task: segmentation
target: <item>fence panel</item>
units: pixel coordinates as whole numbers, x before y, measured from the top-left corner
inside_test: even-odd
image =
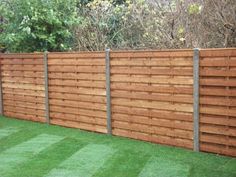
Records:
[[[111,114],[112,134],[137,139],[158,143],[193,149],[194,126],[193,121],[193,50],[169,50],[167,51],[110,51],[110,78]],[[44,53],[18,54],[0,54],[1,66],[1,82],[3,114],[6,116],[35,121],[46,122],[45,85],[45,74],[48,75],[48,81],[49,113],[50,123],[64,126],[105,133],[109,133],[107,129],[107,116],[106,69],[105,51],[101,52],[59,53],[48,53],[46,60],[49,72],[45,73]],[[201,49],[200,54],[200,75],[199,79],[200,89],[200,116],[199,130],[200,136],[200,151],[210,152],[232,156],[236,156],[236,49]]]
[[[113,134],[127,137],[176,146],[189,148],[193,148],[193,50],[187,50],[185,51],[148,51],[136,52],[111,52],[110,56],[111,70],[111,90],[112,118]]]
[[[200,122],[200,150],[205,151],[228,155],[236,156],[236,49],[217,49],[215,50],[201,50],[200,55]]]
[[[41,52],[36,54],[6,54],[2,55],[1,64],[2,93],[3,101],[3,114],[6,116],[14,117],[22,119],[37,121],[41,122],[45,122],[45,95],[44,90],[43,55]]]
[[[83,129],[93,131],[106,133],[106,110],[105,65],[105,52],[82,52],[78,53],[48,53],[48,66],[49,88],[49,100],[50,118],[50,122],[54,124]]]

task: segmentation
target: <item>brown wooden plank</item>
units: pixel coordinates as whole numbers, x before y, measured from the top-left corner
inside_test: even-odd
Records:
[[[162,60],[164,59],[156,60],[150,60],[146,58],[145,58],[142,60],[135,60],[137,59],[130,60],[118,60],[111,58],[111,59],[110,63],[112,67],[119,66],[149,66],[153,67],[158,66],[180,66],[184,67],[185,66],[192,67],[193,65],[193,63],[191,59],[185,60],[187,59],[171,60]],[[128,59],[128,57],[126,58]]]
[[[52,79],[62,79],[79,80],[90,80],[105,81],[105,74],[93,73],[95,74],[91,73],[76,73],[71,72],[71,73],[69,72],[65,73],[58,71],[57,73],[51,72],[53,73],[49,73],[49,78]]]
[[[58,106],[50,105],[50,111],[52,112],[65,113],[74,114],[87,116],[96,117],[102,118],[106,118],[106,112],[103,111],[91,110],[76,108],[67,107],[63,106]]]
[[[2,82],[5,83],[12,83],[17,85],[20,84],[31,84],[40,85],[44,85],[44,81],[45,82],[43,78],[32,78],[16,77],[8,77],[4,76],[3,78],[2,76]]]
[[[106,104],[96,103],[83,102],[68,100],[52,99],[50,99],[49,103],[51,104],[49,105],[62,106],[77,108],[81,108],[91,110],[107,111],[106,110]]]
[[[212,152],[214,153],[227,155],[236,157],[236,148],[234,147],[235,148],[231,147],[229,148],[225,146],[216,145],[216,144],[205,143],[201,143],[200,148],[201,151]]]
[[[200,104],[210,105],[221,106],[236,106],[236,97],[229,97],[231,98],[227,97],[229,98],[225,97],[218,97],[206,96],[202,97],[204,96],[200,97]]]
[[[201,134],[200,139],[201,142],[209,143],[220,144],[230,146],[235,146],[236,148],[236,138],[234,137],[235,138],[231,137],[227,137],[222,135],[204,134]]]
[[[19,119],[28,120],[39,122],[46,122],[46,121],[45,117],[41,116],[31,115],[30,114],[18,113],[9,111],[5,111],[4,114],[5,116]]]
[[[202,106],[204,105],[200,106],[200,113],[205,114],[215,115],[230,116],[235,117],[236,115],[236,109],[228,109],[225,107],[220,106],[216,107]]]
[[[115,120],[130,123],[134,123],[147,125],[159,127],[163,127],[170,128],[186,130],[193,130],[193,124],[190,122],[181,121],[166,119],[155,118],[140,116],[134,115],[130,115],[117,113],[113,113],[112,116],[112,120]]]
[[[203,68],[205,69],[200,69],[200,75],[203,76],[217,76],[232,77],[236,77],[236,70],[232,70],[220,69],[215,69],[217,68],[211,69],[207,69]]]
[[[107,132],[106,127],[98,125],[93,125],[84,123],[80,123],[72,121],[68,121],[55,119],[53,119],[49,122],[52,124],[59,125],[67,127],[78,128],[84,130],[94,131],[96,132],[105,133]]]
[[[69,87],[52,86],[51,86],[49,88],[50,93],[51,92],[67,93],[75,93],[87,95],[93,95],[104,96],[106,95],[106,91],[105,89],[101,89],[85,88]]]
[[[201,78],[200,81],[200,85],[205,86],[205,85],[208,86],[227,86],[236,87],[236,79],[224,80],[226,79],[219,79],[205,78],[206,79]]]
[[[122,57],[120,58],[128,57],[126,58],[130,57],[134,58],[139,57],[159,57],[163,58],[172,57],[189,57],[193,56],[193,51],[189,50],[190,51],[186,50],[187,51],[119,51],[111,51],[110,54],[111,57]]]
[[[82,87],[103,88],[105,89],[106,85],[105,87],[105,82],[103,81],[94,81],[78,80],[68,80],[54,79],[50,79],[49,82],[49,86],[53,85],[54,86],[67,86]]]
[[[6,82],[2,83],[2,87],[5,88],[20,89],[34,90],[37,91],[44,91],[45,89],[43,85],[26,84],[22,83],[24,84],[20,83],[4,83]]]
[[[18,95],[35,96],[40,97],[45,97],[45,95],[44,91],[29,90],[19,89],[7,88],[3,88],[2,92],[4,93],[2,94],[8,94],[6,93]]]
[[[158,135],[174,137],[188,139],[192,139],[192,133],[191,131],[181,130],[172,129],[161,127],[152,127],[145,125],[141,124],[129,123],[117,121],[113,121],[113,127],[115,128],[128,130],[145,133],[150,134],[154,134]]]
[[[236,90],[227,89],[223,88],[207,87],[208,88],[200,87],[200,95],[204,95],[215,96],[232,96],[236,95]]]
[[[224,135],[236,137],[236,128],[234,127],[230,127],[218,125],[206,124],[201,124],[200,129],[201,132],[207,133],[220,135]]]
[[[45,100],[43,97],[28,96],[24,95],[7,94],[3,94],[3,100],[11,100],[20,101],[32,103],[40,103],[44,104]]]
[[[29,108],[25,108],[13,106],[5,105],[4,108],[4,113],[5,111],[9,112],[13,112],[13,111],[17,113],[28,114],[36,116],[41,116],[41,117],[45,116],[45,112],[46,111],[37,109]]]
[[[200,56],[203,57],[223,57],[232,56],[236,56],[236,48],[231,48],[227,49],[213,49],[215,50],[211,49],[201,49],[200,52]]]
[[[63,65],[64,66],[66,65],[71,66],[69,65],[73,66],[77,65],[82,66],[105,66],[105,56],[104,58],[100,58],[88,59],[89,58],[81,59],[69,59],[71,58],[65,59],[49,59],[48,61],[48,65],[58,66],[59,64],[59,66]]]
[[[59,99],[70,100],[86,102],[103,103],[105,104],[106,102],[106,97],[104,96],[100,96],[88,95],[84,95],[69,93],[63,93],[49,92],[49,97],[52,99]]]
[[[118,75],[115,75],[111,76],[111,82],[121,82],[125,83],[129,82],[134,83],[144,83],[161,84],[168,84],[185,85],[193,85],[193,78],[191,77],[173,77],[175,78],[167,77],[136,77],[128,76]]]
[[[16,77],[31,78],[42,78],[44,77],[44,73],[42,72],[26,71],[2,71],[2,76],[7,77]]]
[[[164,86],[162,85],[158,86],[148,85],[142,86],[144,85],[134,84],[130,85],[129,83],[120,83],[112,82],[111,85],[111,89],[114,90],[118,90],[135,91],[148,92],[161,93],[165,93],[182,94],[187,94],[192,95],[193,91],[193,90],[192,86],[188,87],[190,86],[183,87],[185,86]]]
[[[48,67],[48,71],[51,72],[59,72],[57,71],[64,72],[72,72],[89,73],[105,73],[105,67],[103,66],[63,66],[65,65],[61,66],[56,66],[52,65]]]
[[[201,114],[200,117],[200,123],[203,123],[215,125],[224,125],[229,126],[236,127],[236,118],[230,118],[226,116],[225,117],[223,116],[209,115]]]
[[[149,116],[157,118],[162,118],[166,119],[175,120],[185,121],[192,122],[193,120],[192,114],[190,114],[179,112],[168,111],[160,110],[156,110],[150,109],[152,110],[147,109],[131,107],[123,106],[112,105],[112,112],[117,113],[119,113],[131,115],[145,116],[149,117]]]
[[[42,59],[43,57],[43,53],[10,53],[8,54],[1,54],[1,57],[5,59]]]
[[[48,53],[48,56],[49,60],[53,58],[58,59],[62,59],[77,58],[103,58],[104,60],[105,56],[105,53],[103,52],[70,52],[72,53],[66,52],[57,52],[59,53],[53,52],[55,53]]]
[[[125,92],[113,90],[111,93],[111,96],[115,98],[123,98],[138,99],[143,100],[160,101],[174,102],[183,103],[192,103],[193,101],[192,96],[184,95],[172,95],[154,94],[146,94],[135,92],[130,92],[132,93],[126,92]]]
[[[29,109],[33,108],[31,109],[45,110],[45,105],[41,103],[33,103],[21,101],[13,100],[4,100],[3,106],[13,106],[21,108],[31,108]]]
[[[124,69],[116,67],[112,67],[111,70],[111,74],[134,74],[151,75],[167,75],[184,76],[192,76],[193,74],[193,70],[191,69],[134,69],[132,68],[128,69]]]
[[[133,100],[117,98],[113,98],[112,100],[112,104],[114,105],[127,106],[133,107],[146,108],[154,109],[165,110],[177,111],[184,112],[193,112],[193,108],[192,104],[172,104],[167,102],[153,101],[151,102],[143,100]]]
[[[4,65],[0,68],[4,71],[43,71],[43,65]]]
[[[43,56],[41,60],[39,59],[2,59],[1,64],[6,65],[43,65]]]
[[[53,119],[67,120],[76,122],[80,123],[79,122],[90,124],[106,126],[106,119],[99,118],[95,117],[86,116],[82,115],[78,115],[66,113],[67,114],[63,113],[57,113],[53,112],[50,114],[50,118]]]

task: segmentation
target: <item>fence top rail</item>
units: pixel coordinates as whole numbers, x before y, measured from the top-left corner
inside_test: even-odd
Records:
[[[42,59],[43,53],[2,53],[1,55],[0,53],[0,58],[9,59],[20,59],[18,58],[22,59],[20,58],[25,59],[30,59],[34,58],[34,59],[38,58]]]
[[[157,49],[159,50],[152,49],[148,49],[146,50],[111,50],[111,57],[151,57],[149,56],[156,57],[179,57],[183,56],[184,57],[188,57],[193,56],[193,49]],[[200,56],[203,57],[215,57],[236,56],[236,48],[209,48],[205,49],[199,49],[200,51]],[[75,57],[75,55],[83,57],[105,57],[104,51],[73,51],[71,52],[48,52],[49,57],[56,57],[61,58],[67,56],[65,55],[69,56],[67,58],[71,57]],[[0,58],[41,58],[43,54],[43,52],[36,52],[32,53],[0,53]]]
[[[221,48],[217,49],[201,49],[200,53],[200,57],[219,57],[236,56],[236,48],[228,48],[222,49],[224,48]]]

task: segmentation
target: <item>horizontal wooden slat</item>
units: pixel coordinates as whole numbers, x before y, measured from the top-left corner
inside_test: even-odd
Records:
[[[106,101],[106,97],[104,96],[87,95],[74,94],[70,93],[63,93],[49,92],[49,98],[52,99],[58,99],[71,100],[78,101],[89,102],[100,103],[104,103],[105,105]]]
[[[70,53],[64,52],[66,53],[59,52],[61,53],[57,53],[53,52],[55,53],[48,53],[48,60],[52,59],[50,58],[61,59],[76,58],[105,58],[105,53],[103,52],[78,52],[80,53],[76,52],[78,53],[74,52]]]
[[[114,105],[127,106],[135,107],[146,108],[154,109],[165,110],[177,111],[184,112],[193,112],[193,109],[192,104],[173,104],[166,102],[162,102],[156,101],[150,102],[142,100],[133,100],[117,98],[113,98],[112,100],[112,104]]]
[[[45,116],[45,112],[46,111],[37,109],[29,108],[25,108],[13,106],[5,105],[4,108],[4,112],[7,111],[7,112],[11,112],[13,111],[17,113],[28,114],[36,116],[41,116],[41,117]]]
[[[2,90],[3,94],[9,93],[10,94],[20,95],[33,96],[41,97],[45,97],[45,95],[44,91],[27,90],[21,89],[7,88],[3,88]]]
[[[49,81],[49,85],[58,86],[65,86],[82,87],[86,87],[101,88],[105,88],[105,82],[103,81],[95,81],[79,80],[66,80],[54,79],[50,79]]]
[[[51,66],[49,65],[55,66],[60,65],[58,66],[63,66],[67,65],[76,66],[76,65],[81,66],[105,66],[105,58],[101,58],[89,59],[85,58],[87,59],[73,59],[67,58],[69,59],[49,59],[48,62],[49,67]]]
[[[111,76],[111,82],[123,82],[140,83],[145,83],[162,84],[168,84],[185,85],[192,85],[193,83],[193,78],[191,77],[176,77],[172,78],[168,77],[135,77],[129,76],[117,75],[113,75],[115,76]]]
[[[112,112],[119,113],[121,113],[131,115],[147,116],[147,117],[149,116],[157,118],[161,118],[173,120],[179,120],[191,122],[193,121],[192,116],[192,114],[187,113],[168,111],[162,110],[158,110],[150,109],[152,110],[141,108],[130,107],[124,106],[112,105]]]
[[[193,92],[193,88],[188,86],[184,87],[185,86],[166,86],[160,85],[156,86],[150,85],[140,85],[136,83],[137,84],[133,83],[132,84],[131,86],[129,83],[120,83],[112,82],[111,85],[111,89],[114,90],[118,90],[135,91],[149,92],[160,93],[165,93],[182,94],[192,94]]]
[[[224,116],[208,115],[202,114],[200,117],[200,122],[203,123],[215,125],[224,125],[229,126],[236,127],[236,118],[230,118],[226,116],[224,118]]]
[[[96,131],[94,132],[106,133],[107,131],[105,127],[98,125],[94,125],[83,123],[78,123],[73,121],[69,121],[54,119],[53,119],[49,122],[52,124],[59,125],[67,127],[78,128],[83,130]]]
[[[6,65],[43,65],[43,56],[40,61],[40,59],[18,59],[20,58],[14,59],[15,58],[11,59],[3,59],[1,60],[1,64]]]
[[[6,82],[2,83],[2,87],[5,88],[20,89],[34,90],[37,91],[35,90],[40,91],[44,91],[45,89],[43,85],[28,84],[16,83],[18,84],[14,83],[4,83]]]
[[[13,77],[17,77],[32,78],[44,78],[44,74],[43,72],[27,71],[2,71],[2,76]]]
[[[69,107],[78,108],[82,108],[90,110],[95,110],[106,111],[106,104],[96,103],[83,102],[67,100],[54,99],[50,99],[49,104],[50,102],[50,105],[62,106]]]
[[[18,113],[10,111],[4,111],[4,115],[10,117],[16,118],[19,119],[29,120],[39,122],[46,122],[46,121],[45,117],[36,115],[32,115],[23,113]]]
[[[210,114],[212,115],[216,115],[231,116],[236,117],[236,111],[235,107],[234,109],[226,109],[228,108],[217,106],[219,107],[214,107],[200,106],[200,113]]]
[[[94,95],[105,96],[106,94],[106,90],[104,89],[98,89],[88,88],[84,88],[68,87],[52,86],[50,86],[49,89],[50,92],[54,92],[67,93],[75,93],[89,95]]]
[[[236,137],[236,128],[234,127],[230,127],[218,125],[205,124],[201,124],[200,129],[201,132],[214,134],[221,135],[233,136]]]
[[[124,60],[126,61],[120,60],[116,60],[111,58],[111,59],[110,63],[112,67],[115,66],[153,66],[151,67],[158,66],[180,66],[184,67],[185,66],[192,67],[193,65],[193,63],[191,59],[185,60],[187,59],[171,60],[165,60],[161,59],[155,60],[149,60],[145,58],[142,60],[135,60],[137,59],[129,60]]]
[[[72,108],[63,106],[58,106],[50,105],[50,110],[51,112],[66,113],[74,114],[79,115],[90,116],[95,117],[106,118],[106,112],[94,110],[89,110],[76,108]]]
[[[106,119],[103,119],[95,117],[91,117],[82,115],[78,115],[66,113],[67,114],[63,113],[54,113],[54,112],[50,114],[50,118],[52,119],[67,120],[76,122],[80,123],[79,122],[90,124],[100,125],[106,127]]]
[[[235,158],[236,154],[236,148],[234,147],[222,146],[214,144],[205,143],[201,143],[200,148],[201,151],[211,152],[219,154],[223,154],[231,156],[234,156]]]
[[[8,77],[4,76],[3,78],[2,76],[2,82],[5,83],[12,83],[17,85],[20,84],[31,84],[40,85],[44,85],[44,81],[45,82],[43,78],[32,78],[16,77]]]
[[[191,50],[188,50],[184,51],[152,51],[120,51],[111,51],[110,54],[111,57],[134,57],[132,58],[141,57],[173,57],[191,57],[193,55],[193,51]]]
[[[183,103],[192,103],[193,101],[192,96],[184,95],[185,96],[173,95],[155,94],[147,94],[135,92],[130,92],[132,93],[119,91],[114,90],[113,92],[112,90],[111,96],[115,98],[123,98],[138,99],[143,100],[160,101],[174,102]]]
[[[43,57],[43,53],[11,53],[7,54],[2,54],[1,53],[0,58],[13,59],[42,59]]]
[[[21,101],[31,103],[40,103],[44,104],[45,100],[43,97],[37,97],[33,96],[21,95],[10,94],[6,93],[8,94],[3,94],[3,100],[8,100]]]
[[[221,69],[200,69],[200,75],[203,76],[219,76],[232,77],[236,77],[236,69],[234,70],[229,70],[223,69],[225,70]]]
[[[163,118],[156,118],[140,116],[133,115],[129,115],[117,113],[113,113],[112,115],[112,119],[115,120],[121,121],[129,123],[134,123],[147,125],[154,126],[158,126],[162,127],[173,128],[185,130],[193,130],[193,126],[191,122],[180,121],[176,120],[170,120]]]
[[[43,71],[43,65],[4,65],[0,68],[4,71],[8,71],[6,70],[11,71]]]
[[[130,130],[133,131],[146,133],[151,134],[155,134],[165,136],[175,137],[180,138],[188,139],[192,139],[192,132],[190,131],[174,129],[165,128],[163,127],[157,127],[140,124],[133,123],[129,123],[118,121],[113,121],[113,127],[116,127],[120,129]]]
[[[94,66],[90,67],[86,66],[49,66],[48,69],[49,72],[59,72],[57,71],[64,72],[73,72],[88,73],[105,73],[105,67],[103,66]]]
[[[41,103],[33,103],[21,101],[11,100],[4,100],[3,106],[13,106],[21,108],[31,108],[29,109],[33,108],[31,109],[45,110],[45,105]]]
[[[149,69],[131,69],[133,68],[127,69],[123,69],[115,67],[114,67],[112,68],[111,69],[111,74],[134,74],[151,75],[171,75],[188,76],[192,76],[193,74],[193,70],[191,69]]]

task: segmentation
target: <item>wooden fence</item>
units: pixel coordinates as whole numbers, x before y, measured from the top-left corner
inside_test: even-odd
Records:
[[[46,55],[42,53],[26,54],[1,54],[1,81],[2,99],[1,106],[3,115],[23,119],[42,122],[47,122],[46,117],[49,117],[49,123],[103,133],[111,133],[115,135],[186,148],[232,156],[236,156],[236,49],[205,49],[198,51],[199,57],[191,50],[145,51],[110,51],[107,55],[103,52],[57,53],[50,53]],[[200,63],[196,68],[197,62],[193,62],[195,57]],[[199,98],[196,93],[199,87]]]

